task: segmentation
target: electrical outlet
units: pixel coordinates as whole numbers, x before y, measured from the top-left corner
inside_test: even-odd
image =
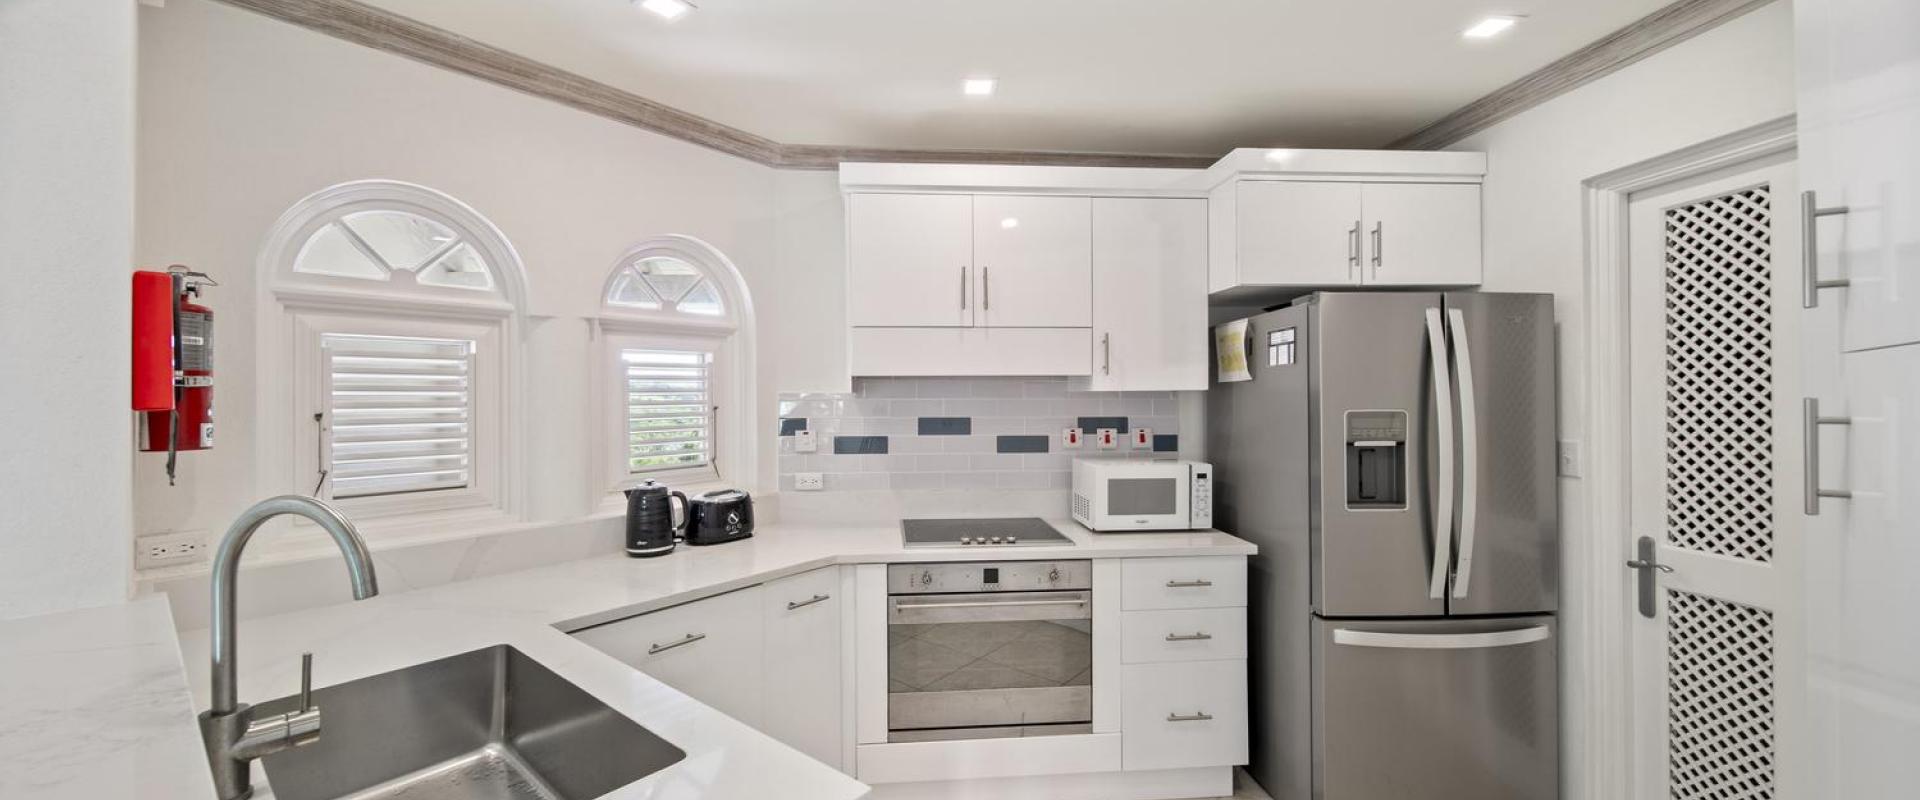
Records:
[[[824,489],[824,478],[822,473],[816,472],[793,473],[795,491],[820,491]]]
[[[151,535],[135,538],[135,569],[150,569],[198,563],[207,560],[209,547],[207,531],[196,530]]]
[[[1061,442],[1063,449],[1076,450],[1082,448],[1082,430],[1079,428],[1066,428],[1062,430]]]
[[[1559,475],[1563,477],[1577,478],[1582,477],[1583,467],[1580,444],[1577,440],[1561,440],[1558,444],[1557,462]]]
[[[797,453],[813,453],[817,451],[817,440],[813,431],[805,429],[793,432],[792,439],[793,451]]]
[[[1153,435],[1151,429],[1143,427],[1133,428],[1130,440],[1132,449],[1139,450],[1148,450],[1152,449],[1153,443]]]
[[[1097,449],[1104,450],[1113,450],[1118,448],[1118,430],[1111,428],[1100,428],[1096,430],[1095,441]]]

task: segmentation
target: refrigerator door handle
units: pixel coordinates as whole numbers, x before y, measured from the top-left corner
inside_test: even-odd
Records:
[[[1519,645],[1542,641],[1549,638],[1551,632],[1547,626],[1535,626],[1521,629],[1479,633],[1451,634],[1414,634],[1336,629],[1333,633],[1334,644],[1367,647],[1406,649],[1481,649]]]
[[[1477,487],[1479,472],[1477,461],[1477,408],[1471,359],[1463,313],[1459,308],[1448,309],[1451,337],[1451,351],[1454,358],[1460,411],[1461,490],[1459,535],[1460,539],[1456,560],[1453,598],[1460,599],[1468,596],[1477,529]]]
[[[1434,552],[1430,575],[1429,595],[1431,599],[1444,599],[1446,592],[1448,571],[1451,561],[1454,482],[1453,390],[1449,368],[1448,347],[1439,308],[1427,308],[1425,312],[1431,358],[1439,449],[1436,508],[1433,522]]]

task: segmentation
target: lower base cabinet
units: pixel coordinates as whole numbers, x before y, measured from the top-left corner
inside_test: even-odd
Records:
[[[843,770],[841,686],[841,604],[838,568],[828,567],[583,630],[572,634],[579,640],[680,691],[823,762]]]
[[[1249,756],[1248,725],[1247,661],[1240,660],[1177,663],[1133,664],[1122,667],[1122,768],[1129,771],[1246,764]]]

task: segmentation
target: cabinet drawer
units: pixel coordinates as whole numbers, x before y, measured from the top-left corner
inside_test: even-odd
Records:
[[[1247,667],[1244,659],[1186,663],[1123,665],[1122,721],[1123,768],[1128,771],[1240,765],[1248,762],[1248,722]]]
[[[1158,558],[1128,559],[1123,562],[1121,599],[1123,610],[1241,607],[1246,606],[1246,560],[1240,556],[1218,557]]]
[[[756,586],[576,632],[578,639],[724,713],[750,725],[759,725],[762,710],[761,673],[764,646],[761,608],[762,588]]]
[[[1247,656],[1247,610],[1242,607],[1123,612],[1121,616],[1121,650],[1123,664],[1243,659]]]

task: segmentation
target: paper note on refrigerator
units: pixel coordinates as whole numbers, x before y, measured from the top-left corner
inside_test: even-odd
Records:
[[[1240,319],[1216,326],[1214,333],[1219,382],[1229,382],[1250,381],[1252,377],[1248,369],[1246,340],[1248,325],[1248,319]]]

